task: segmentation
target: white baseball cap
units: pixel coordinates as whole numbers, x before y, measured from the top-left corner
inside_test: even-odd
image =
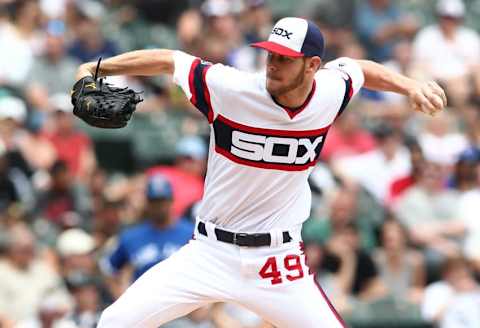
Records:
[[[293,57],[307,57],[318,56],[323,58],[325,44],[323,35],[318,26],[314,23],[305,19],[293,17],[287,17],[278,21],[273,28],[268,41],[265,41],[251,44],[252,47],[262,48],[270,52],[276,53],[281,55]]]
[[[55,110],[67,113],[72,113],[73,111],[73,107],[71,103],[71,100],[69,95],[64,93],[56,93],[49,98],[49,101],[51,105]]]
[[[201,11],[208,17],[220,17],[239,13],[241,10],[241,1],[223,0],[206,0],[201,7]]]
[[[0,98],[0,119],[11,119],[19,123],[23,123],[26,118],[27,114],[27,109],[25,103],[22,99],[15,97],[8,96]]]
[[[92,236],[83,230],[77,228],[73,228],[65,231],[61,233],[57,241],[57,249],[60,255],[64,257],[75,255],[83,255],[87,254],[91,252],[95,249],[95,242]]]
[[[460,18],[464,16],[465,14],[465,6],[462,0],[439,0],[437,3],[436,10],[438,15],[443,16],[455,17]]]
[[[205,159],[207,155],[207,151],[206,146],[202,139],[198,136],[187,136],[180,139],[176,146],[175,151],[176,156],[183,156],[190,157],[194,159],[201,160]]]

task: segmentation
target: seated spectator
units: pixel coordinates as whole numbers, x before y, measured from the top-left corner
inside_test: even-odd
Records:
[[[471,84],[470,79],[471,75],[480,55],[480,38],[477,32],[464,26],[465,6],[462,0],[438,0],[436,8],[437,20],[437,24],[423,28],[415,38],[414,45],[414,55],[415,67],[422,69],[426,79],[433,78],[446,85],[447,90],[450,94],[449,103],[453,103],[460,104],[465,102],[471,91]]]
[[[31,231],[24,225],[19,224],[7,229],[8,233],[5,248],[5,255],[0,261],[0,314],[5,316],[16,322],[28,319],[35,315],[47,292],[55,289],[62,288],[62,283],[60,278],[37,253],[37,243],[35,238]]]
[[[378,274],[378,270],[371,256],[360,247],[360,240],[357,226],[353,222],[345,226],[343,230],[339,231],[326,242],[325,254],[319,271],[325,271],[333,273],[333,281],[335,288],[339,290],[340,295],[350,295],[362,301],[373,301],[386,295],[386,289]]]
[[[205,143],[200,137],[194,136],[185,137],[178,141],[175,152],[176,157],[174,166],[159,166],[151,168],[147,171],[147,175],[151,175],[159,173],[165,176],[172,185],[173,191],[173,202],[172,213],[174,218],[178,218],[185,213],[188,208],[193,205],[196,201],[200,200],[203,194],[204,176],[206,169],[207,149]]]
[[[241,26],[235,16],[240,14],[241,7],[235,1],[225,0],[205,0],[201,6],[201,11],[204,18],[204,22],[203,33],[199,34],[196,43],[196,51],[193,52],[200,57],[211,62],[227,64],[231,66],[246,67],[252,70],[254,51],[241,48],[244,43]],[[246,58],[241,58],[242,54]]]
[[[479,182],[478,177],[477,167],[480,161],[480,150],[477,148],[468,148],[461,153],[458,157],[453,169],[452,175],[448,182],[449,187],[460,192],[462,194],[476,188]]]
[[[120,228],[124,214],[121,212],[124,212],[125,203],[124,199],[115,201],[113,200],[104,199],[99,206],[93,213],[92,234],[95,240],[97,245],[101,248],[109,239],[115,236],[118,232]]]
[[[52,120],[50,126],[47,126],[44,132],[44,138],[51,143],[56,151],[58,159],[64,161],[67,165],[70,174],[79,181],[87,181],[96,166],[96,160],[93,148],[92,142],[89,136],[75,127],[74,116],[72,115],[73,107],[68,96],[64,94],[57,94],[50,98],[50,102],[53,109],[51,116]]]
[[[344,157],[358,155],[373,150],[376,145],[376,141],[369,131],[363,128],[360,115],[357,111],[349,110],[342,114],[336,123],[330,130],[321,154],[322,158],[327,161],[338,159]]]
[[[358,6],[355,14],[356,26],[360,39],[368,51],[368,57],[376,61],[384,61],[390,59],[393,46],[400,38],[413,36],[419,28],[415,18],[403,15],[395,2],[388,0],[369,0],[363,2]]]
[[[24,150],[21,146],[22,141],[28,133],[25,128],[25,125],[28,113],[26,103],[20,98],[8,95],[6,96],[0,97],[0,140],[4,145],[8,151],[8,155],[11,165],[17,167],[26,174],[30,176],[31,172],[29,165],[28,155],[24,153]]]
[[[359,193],[354,190],[346,188],[340,188],[331,195],[327,202],[327,217],[323,218],[312,218],[305,223],[303,229],[303,237],[309,240],[315,240],[320,243],[325,243],[331,238],[342,232],[348,225],[354,223],[359,229],[361,247],[368,250],[372,249],[376,243],[373,225],[359,215],[358,207]]]
[[[76,24],[76,36],[77,38],[70,47],[68,52],[70,56],[81,62],[97,61],[99,57],[107,58],[115,55],[118,53],[117,46],[114,42],[106,38],[101,29],[101,18],[104,13],[105,9],[101,3],[89,1],[74,2],[77,7],[80,14],[79,20]]]
[[[0,142],[0,211],[4,211],[11,205],[16,202],[20,202],[20,191],[9,173],[9,167],[6,148],[3,143]]]
[[[55,20],[49,22],[47,28],[47,36],[45,40],[44,52],[35,60],[29,73],[29,78],[27,90],[28,98],[34,108],[45,111],[49,108],[49,97],[57,94],[66,92],[66,86],[73,86],[75,73],[79,63],[74,59],[68,56],[66,53],[65,27],[63,21]]]
[[[66,280],[68,289],[72,295],[74,305],[73,310],[68,316],[71,321],[75,323],[76,327],[87,328],[94,328],[96,327],[101,314],[101,299],[99,289],[95,277],[92,275],[78,272],[68,276]]]
[[[250,47],[247,45],[266,39],[271,30],[273,24],[272,19],[271,6],[264,0],[247,0],[245,3],[245,8],[242,14],[240,21],[243,32],[244,45],[232,51],[229,56],[229,64],[241,70],[253,72],[258,72],[263,68],[266,62],[265,54],[257,48]]]
[[[393,207],[395,203],[404,193],[407,190],[414,185],[418,180],[419,176],[422,171],[425,160],[422,149],[416,140],[414,140],[406,143],[406,145],[410,152],[411,169],[410,173],[393,181],[390,185],[389,191],[389,195],[387,200],[387,204],[389,207]]]
[[[91,275],[96,273],[96,260],[94,256],[95,244],[93,237],[83,230],[77,228],[73,228],[64,231],[58,236],[56,248],[59,256],[60,264],[60,272],[64,278],[80,273]]]
[[[437,324],[439,328],[448,328],[457,327],[474,328],[479,327],[480,321],[480,286],[475,280],[467,262],[462,258],[457,257],[446,260],[443,265],[442,274],[442,280],[430,284],[426,289],[422,305],[422,314],[425,320]]]
[[[61,227],[75,226],[79,224],[86,224],[85,220],[89,218],[90,214],[90,210],[82,191],[72,178],[65,162],[61,161],[56,161],[50,170],[50,182],[48,188],[38,195],[38,211],[41,217],[52,223]],[[75,219],[75,221],[68,221],[71,219]]]
[[[408,230],[409,236],[414,243],[422,248],[426,257],[427,265],[433,269],[446,257],[459,254],[461,241],[465,231],[465,225],[457,218],[458,198],[457,193],[445,187],[445,168],[437,163],[427,162],[422,171],[416,184],[405,192],[398,200],[395,206],[394,211],[399,220],[405,225]]]
[[[145,210],[144,220],[128,228],[121,232],[115,244],[101,261],[100,265],[103,272],[110,277],[111,292],[114,297],[118,297],[126,286],[123,286],[119,279],[121,271],[129,267],[134,271],[129,283],[136,279],[157,263],[166,259],[189,241],[193,233],[193,225],[185,220],[175,221],[171,213],[173,198],[172,186],[163,175],[157,174],[149,177],[146,190],[147,204]]]
[[[44,158],[49,157],[48,151],[50,148],[41,147],[46,144],[38,144],[39,148],[32,152],[26,146],[30,139],[30,134],[25,128],[25,122],[27,115],[27,108],[25,102],[21,99],[16,97],[6,96],[0,98],[0,143],[2,144],[0,153],[4,153],[0,157],[4,157],[5,164],[4,173],[8,175],[8,179],[12,182],[24,209],[30,213],[35,205],[35,198],[34,189],[30,179],[36,168],[36,164],[41,162]],[[46,153],[36,153],[45,149]],[[31,161],[34,157],[38,158],[38,161]],[[9,187],[3,190],[9,190]]]
[[[38,126],[33,126],[37,123],[27,125],[27,108],[24,102],[19,98],[7,96],[0,99],[0,138],[6,145],[10,153],[9,157],[13,160],[13,164],[23,171],[28,176],[35,174],[37,172],[47,170],[52,165],[55,160],[57,155],[55,149],[38,131]]]
[[[386,201],[390,184],[399,177],[403,177],[409,173],[410,169],[410,163],[409,152],[402,144],[402,137],[400,133],[388,125],[383,124],[376,127],[374,133],[377,144],[376,148],[370,151],[354,156],[345,157],[333,162],[332,164],[335,170],[345,181],[357,183],[364,187],[369,192],[382,204]]]
[[[10,20],[2,25],[0,36],[0,49],[8,49],[8,51],[1,51],[0,54],[0,81],[7,84],[15,86],[20,86],[27,80],[28,74],[35,58],[34,56],[37,49],[34,45],[38,39],[37,31],[39,19],[37,1],[33,0],[21,0],[12,2],[9,8]]]
[[[37,313],[32,317],[26,320],[23,320],[14,326],[17,328],[44,328],[48,327],[57,328],[78,328],[73,321],[67,318],[69,312],[72,308],[72,302],[68,295],[54,291],[49,291],[42,299],[40,302]]]
[[[418,139],[423,153],[427,159],[445,165],[449,167],[454,165],[459,155],[469,147],[469,142],[465,135],[459,132],[457,126],[457,119],[449,112],[445,111],[438,115],[426,119],[424,130],[419,134]]]
[[[423,296],[423,291],[426,281],[424,262],[422,254],[410,248],[408,240],[408,234],[404,227],[397,221],[389,219],[382,224],[380,240],[381,247],[375,252],[374,257],[375,262],[379,271],[380,278],[388,290],[389,295],[396,299],[413,303],[419,304]]]

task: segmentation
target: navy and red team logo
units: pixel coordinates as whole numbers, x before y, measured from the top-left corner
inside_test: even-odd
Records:
[[[300,131],[293,131],[253,128],[230,120],[220,115],[219,114],[213,123],[215,138],[215,151],[235,162],[241,164],[260,168],[293,171],[300,171],[305,170],[312,166],[317,162],[319,155],[324,143],[325,137],[329,127],[316,130]]]

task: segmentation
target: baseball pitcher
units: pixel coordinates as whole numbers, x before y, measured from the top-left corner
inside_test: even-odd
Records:
[[[330,126],[345,109],[353,96],[364,86],[370,89],[395,92],[408,97],[413,109],[432,115],[446,106],[445,92],[434,82],[419,82],[393,72],[371,61],[340,58],[323,65],[324,39],[318,27],[310,21],[298,18],[282,18],[274,27],[268,41],[252,44],[269,52],[265,72],[256,74],[243,72],[221,64],[212,64],[183,52],[163,49],[131,51],[105,60],[100,64],[87,63],[80,66],[72,95],[76,115],[93,125],[110,128],[125,126],[141,98],[134,91],[122,89],[117,90],[101,84],[92,75],[104,76],[120,74],[149,76],[168,73],[210,123],[209,159],[204,194],[196,224],[194,239],[166,260],[154,266],[133,283],[123,295],[103,312],[98,328],[156,327],[211,302],[235,302],[258,314],[278,328],[338,328],[346,326],[321,288],[317,286],[306,264],[301,242],[301,226],[310,214],[311,194],[307,179],[318,159]]]

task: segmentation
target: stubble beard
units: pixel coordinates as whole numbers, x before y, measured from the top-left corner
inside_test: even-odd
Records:
[[[284,86],[279,87],[275,89],[269,88],[267,83],[267,90],[272,96],[277,97],[281,96],[291,91],[296,89],[301,86],[304,82],[305,78],[304,69],[305,71],[305,63],[300,71],[290,83]]]

